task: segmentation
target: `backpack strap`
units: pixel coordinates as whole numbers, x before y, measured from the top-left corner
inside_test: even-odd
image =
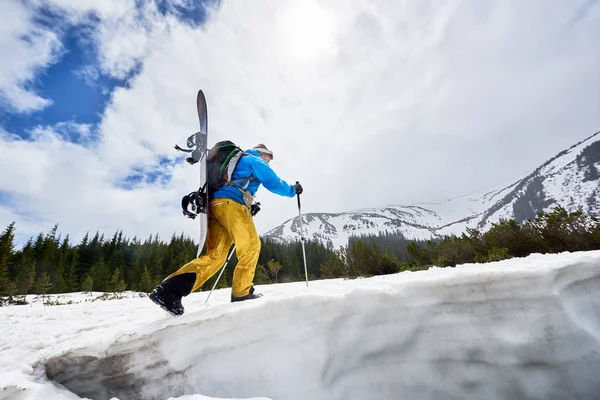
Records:
[[[236,188],[241,192],[244,203],[250,210],[251,208],[254,197],[250,192],[246,190],[249,185],[251,181],[255,179],[254,177],[250,177],[248,178],[231,181],[226,185],[230,185]],[[247,181],[247,183],[242,187],[240,187],[234,184],[234,183],[238,182],[242,182],[243,181]]]
[[[241,179],[233,180],[228,182],[226,185],[230,185],[234,186],[239,189],[243,191],[244,190],[246,190],[249,185],[251,181],[255,180],[255,177],[251,176],[252,177]],[[236,183],[243,182],[246,181],[248,182],[243,186],[241,188],[237,185],[234,184]]]
[[[255,177],[251,176],[251,177],[233,180],[229,180],[226,185],[233,186],[240,190],[243,194],[244,192],[247,188],[252,180],[255,180]],[[241,157],[250,155],[250,154],[242,151],[237,158],[235,156],[231,159],[228,158],[224,164],[222,168],[229,162],[232,162],[236,164],[236,167],[239,160]],[[241,187],[236,184],[245,181],[247,181],[247,183]],[[231,175],[233,175],[233,171],[232,170]],[[238,146],[237,148],[241,150]]]

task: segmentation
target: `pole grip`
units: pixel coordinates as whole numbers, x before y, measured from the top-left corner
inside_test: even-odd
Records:
[[[300,194],[297,194],[297,199],[298,207],[299,211],[301,209]],[[299,184],[299,181],[296,181],[296,184]]]

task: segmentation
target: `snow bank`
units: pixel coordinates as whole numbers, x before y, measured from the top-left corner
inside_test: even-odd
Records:
[[[211,299],[211,307],[201,308],[206,293],[193,294],[184,299],[186,314],[179,318],[165,317],[161,310],[144,299],[120,300],[114,331],[105,330],[102,337],[93,329],[70,343],[67,332],[48,332],[56,338],[56,349],[37,356],[28,380],[48,388],[52,381],[65,386],[60,393],[96,399],[161,399],[189,395],[183,399],[201,399],[200,395],[222,398],[321,399],[520,399],[597,399],[600,392],[600,252],[536,256],[483,265],[470,265],[365,279],[310,282],[308,289],[301,283],[259,287],[266,295],[260,300],[238,304],[227,304],[229,290],[218,291]],[[96,312],[110,320],[109,305],[98,303]],[[94,314],[88,315],[79,322],[82,326],[93,320]],[[79,304],[79,317],[90,304]],[[49,315],[64,306],[45,308]],[[26,344],[14,342],[14,346],[26,348]]]

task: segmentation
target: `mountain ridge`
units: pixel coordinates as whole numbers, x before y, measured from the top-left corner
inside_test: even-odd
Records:
[[[599,216],[600,180],[600,131],[554,155],[538,167],[509,184],[476,194],[438,201],[403,205],[391,205],[333,213],[308,213],[303,215],[304,226],[307,238],[335,248],[346,245],[349,237],[390,232],[401,233],[408,239],[427,239],[462,233],[468,228],[486,230],[494,223],[504,219],[514,219],[521,223],[541,211],[547,211],[553,206],[560,205],[570,210],[581,208],[587,214]],[[299,217],[295,217],[267,232],[263,237],[279,242],[292,242],[301,239]]]

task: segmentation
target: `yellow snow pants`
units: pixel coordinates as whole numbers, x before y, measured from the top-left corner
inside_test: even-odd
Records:
[[[236,244],[236,251],[238,262],[233,275],[232,288],[232,296],[239,297],[248,295],[253,283],[254,275],[260,252],[261,244],[250,210],[246,206],[229,199],[218,198],[211,201],[209,207],[209,213],[208,230],[206,242],[207,246],[207,253],[191,261],[169,276],[165,280],[181,274],[192,272],[196,274],[195,282],[191,292],[196,291],[222,267],[225,262],[232,243]]]

